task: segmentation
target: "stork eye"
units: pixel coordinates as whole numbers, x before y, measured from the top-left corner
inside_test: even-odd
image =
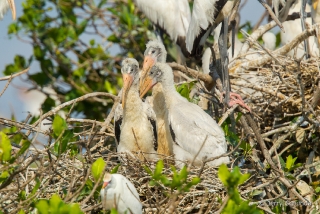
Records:
[[[154,54],[155,52],[155,50],[152,50],[151,53]]]
[[[132,72],[135,70],[131,69],[131,73]]]

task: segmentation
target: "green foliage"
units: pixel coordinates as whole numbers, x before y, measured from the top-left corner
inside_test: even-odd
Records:
[[[190,100],[190,99],[189,95],[193,86],[194,86],[194,82],[189,82],[191,83],[184,83],[176,87],[177,92],[182,96],[185,97],[189,102]]]
[[[55,194],[48,200],[43,200],[45,199],[40,200],[36,203],[36,207],[38,211],[39,214],[52,214],[56,213],[67,214],[79,214],[83,213],[80,208],[79,204],[75,203],[69,204],[64,203],[57,194]]]
[[[249,205],[249,201],[243,201],[240,196],[238,189],[238,186],[244,183],[250,176],[250,174],[241,174],[241,173],[238,167],[235,167],[232,172],[230,172],[225,164],[224,164],[219,167],[219,169],[218,174],[219,178],[227,189],[227,194],[228,192],[229,199],[227,203],[222,212],[223,213],[233,213],[238,214],[242,213],[251,214],[256,214],[263,213],[262,211],[256,208],[256,206],[251,206]]]
[[[0,132],[0,162],[7,161],[9,161],[11,157],[11,149],[12,149],[10,141],[6,134],[4,132]]]
[[[188,177],[188,173],[186,165],[178,172],[174,166],[170,166],[173,173],[172,179],[163,174],[162,173],[164,166],[163,161],[159,160],[153,173],[151,169],[146,166],[144,166],[145,169],[147,173],[151,175],[152,179],[150,182],[151,187],[152,186],[161,185],[161,184],[167,187],[171,188],[171,191],[176,190],[180,193],[184,192],[188,192],[192,186],[196,185],[200,182],[200,178],[198,177],[194,177],[190,180]]]
[[[303,165],[300,163],[295,164],[295,162],[297,159],[297,157],[293,158],[292,155],[290,155],[287,157],[285,169],[286,172],[290,172],[299,167]]]
[[[54,148],[54,152],[57,154],[61,154],[63,153],[67,150],[68,144],[73,137],[73,131],[71,130],[67,130],[67,124],[66,122],[61,116],[57,115],[54,118],[52,127],[53,127],[54,136],[57,140],[55,143]]]
[[[94,176],[95,181],[98,181],[102,174],[106,164],[102,157],[98,158],[92,165],[91,171],[93,178]]]
[[[55,135],[55,137],[59,137],[60,135],[67,127],[66,121],[59,115],[56,115],[54,118],[52,128],[53,126],[53,131]]]

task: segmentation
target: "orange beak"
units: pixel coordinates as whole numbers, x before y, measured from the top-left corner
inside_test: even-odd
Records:
[[[312,6],[315,11],[317,10],[318,2],[318,0],[312,0]]]
[[[107,186],[108,186],[109,182],[104,182],[102,186],[102,190],[103,189]]]
[[[16,10],[14,0],[7,0],[9,5],[12,12],[12,17],[14,21],[16,18]]]
[[[144,80],[140,86],[140,98],[144,98],[143,97],[153,86],[157,84],[158,83],[154,81],[151,77],[147,76]]]
[[[144,57],[143,67],[141,72],[140,79],[140,90],[141,92],[141,87],[142,83],[153,66],[156,62],[157,60],[156,58],[148,55]]]
[[[124,108],[127,97],[128,92],[133,82],[133,77],[129,74],[123,74],[123,84],[122,99],[122,108]]]

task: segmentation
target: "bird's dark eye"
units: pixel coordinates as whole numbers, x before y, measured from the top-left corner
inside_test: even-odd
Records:
[[[131,69],[131,72],[133,72],[133,69]]]
[[[151,71],[150,74],[153,75],[154,73],[154,71]]]
[[[151,53],[154,54],[155,52],[155,50],[152,50]]]

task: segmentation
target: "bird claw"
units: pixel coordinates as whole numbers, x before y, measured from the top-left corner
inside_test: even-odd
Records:
[[[245,104],[242,98],[239,94],[232,92],[230,92],[230,102],[228,103],[228,107],[232,107],[233,105],[237,104],[249,111],[251,114],[251,110],[249,106]],[[224,92],[221,94],[220,101],[222,101],[222,96],[226,93]]]

